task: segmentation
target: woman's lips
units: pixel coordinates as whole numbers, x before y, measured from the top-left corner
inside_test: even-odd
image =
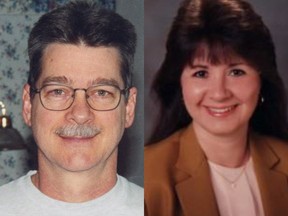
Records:
[[[225,117],[229,115],[236,109],[237,105],[231,105],[233,106],[218,107],[206,106],[206,110],[207,109],[209,114],[216,117]]]

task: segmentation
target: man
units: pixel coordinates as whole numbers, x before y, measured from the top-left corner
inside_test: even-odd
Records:
[[[24,87],[22,113],[26,124],[32,128],[33,135],[38,147],[38,171],[31,171],[25,176],[0,188],[0,215],[58,216],[67,215],[71,216],[114,215],[136,216],[143,215],[143,189],[129,182],[123,177],[117,175],[117,147],[125,129],[133,123],[137,89],[131,86],[131,67],[135,50],[136,37],[133,26],[129,22],[113,12],[99,8],[96,4],[84,2],[74,2],[66,5],[42,16],[30,33],[28,44],[30,67],[28,82]]]

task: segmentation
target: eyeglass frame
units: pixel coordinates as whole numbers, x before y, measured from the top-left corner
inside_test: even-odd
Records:
[[[33,96],[36,94],[39,94],[40,101],[43,107],[48,110],[53,111],[64,111],[69,109],[73,104],[75,100],[76,91],[81,90],[82,90],[85,92],[85,96],[86,102],[90,108],[96,111],[111,111],[117,108],[119,105],[121,101],[121,97],[123,93],[124,96],[126,101],[127,100],[129,95],[129,90],[133,87],[127,87],[123,89],[120,89],[120,87],[116,85],[110,84],[101,84],[89,86],[88,88],[74,88],[68,85],[62,84],[48,84],[44,85],[40,88],[38,88],[30,87],[30,95]],[[87,100],[88,98],[86,94],[88,89],[93,87],[97,87],[98,86],[110,86],[114,87],[119,90],[120,94],[119,100],[117,104],[114,108],[105,110],[100,110],[93,108]],[[73,98],[72,102],[67,108],[59,110],[52,109],[48,109],[48,108],[44,106],[41,96],[41,90],[47,86],[52,86],[50,85],[62,86],[70,88],[72,91],[73,89],[73,94],[70,96]]]

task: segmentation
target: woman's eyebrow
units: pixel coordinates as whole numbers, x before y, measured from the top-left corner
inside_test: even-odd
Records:
[[[242,62],[234,62],[236,63],[231,63],[230,62],[229,67],[233,67],[241,65],[248,65],[246,63]]]
[[[191,64],[190,68],[191,66],[191,69],[193,69],[199,68],[206,69],[209,67],[207,65],[197,64]]]

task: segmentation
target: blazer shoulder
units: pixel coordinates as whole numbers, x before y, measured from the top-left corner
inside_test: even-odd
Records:
[[[184,130],[181,130],[177,131],[168,137],[158,142],[154,143],[148,145],[144,147],[145,154],[149,155],[152,154],[157,154],[164,151],[168,151],[168,153],[171,148],[177,148],[177,144],[176,146],[175,143],[178,143],[182,132]]]
[[[179,151],[180,140],[182,131],[177,131],[169,137],[159,142],[151,144],[145,147],[144,152],[144,171],[145,205],[145,215],[159,215],[171,216],[175,215],[175,211],[176,195],[174,191],[175,183],[174,174],[175,176],[175,165],[178,159]]]
[[[176,162],[178,158],[179,150],[179,140],[183,130],[179,130],[167,138],[159,142],[155,143],[149,145],[144,148],[144,162],[145,176],[145,180],[149,181],[152,179],[159,179],[157,180],[164,179],[162,180],[171,178],[171,172],[173,172]]]
[[[278,138],[266,136],[259,136],[261,141],[267,143],[272,150],[279,156],[284,156],[288,159],[287,154],[288,156],[288,140],[282,140]]]
[[[269,146],[270,149],[279,160],[278,164],[277,165],[278,168],[288,174],[288,141],[286,140],[282,140],[278,138],[266,136],[258,136],[258,141],[259,139],[261,144],[262,143]]]

